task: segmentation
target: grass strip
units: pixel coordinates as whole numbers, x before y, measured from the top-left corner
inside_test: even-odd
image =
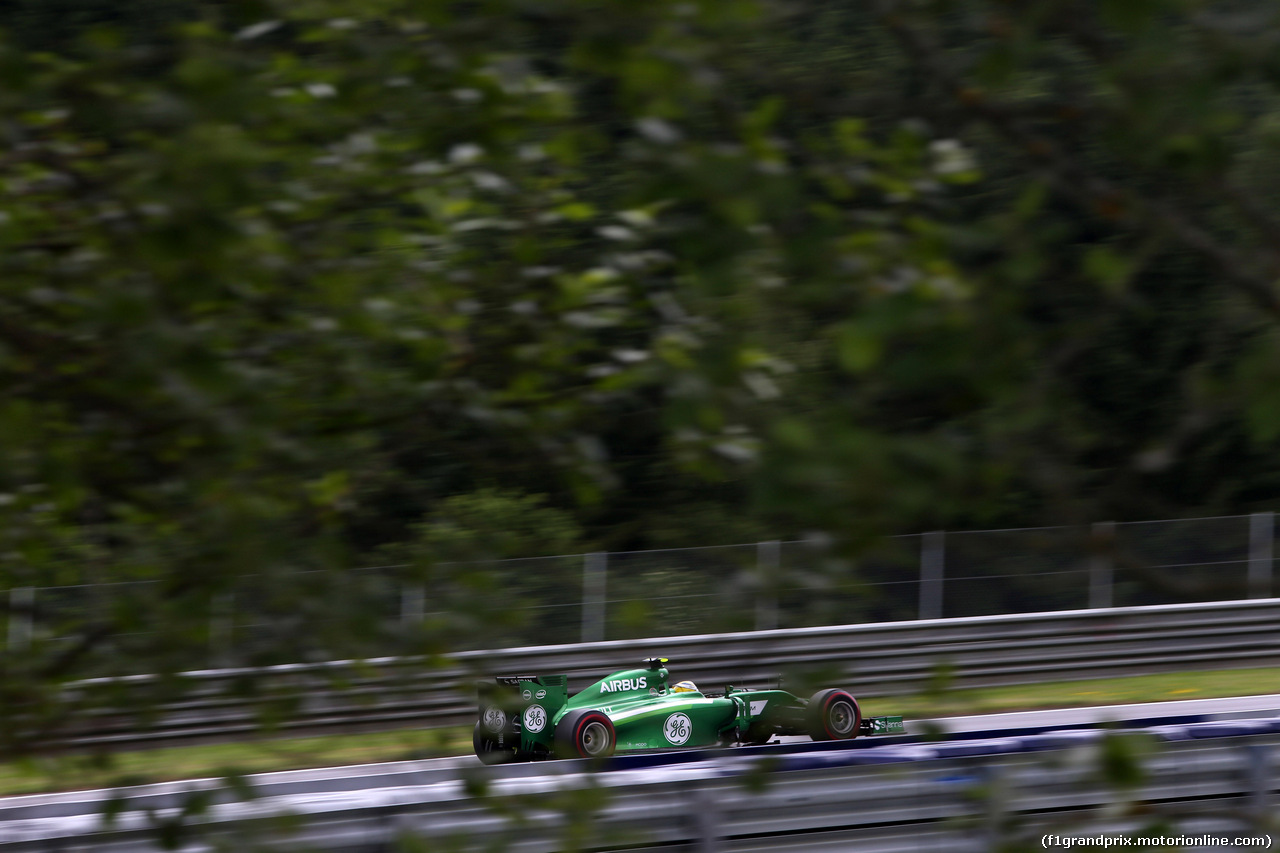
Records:
[[[462,755],[471,752],[471,726],[424,729],[404,729],[375,733],[292,738],[263,738],[223,744],[188,746],[114,753],[50,756],[0,764],[0,796],[118,786],[211,777],[236,777],[251,773]],[[957,689],[940,688],[921,694],[902,696],[870,696],[861,700],[864,716],[898,714],[910,718],[1250,695],[1275,692],[1280,684],[1280,668],[1268,668],[1150,675],[993,688]]]

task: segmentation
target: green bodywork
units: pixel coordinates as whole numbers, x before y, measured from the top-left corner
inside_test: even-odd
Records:
[[[557,715],[556,722],[572,709],[595,709],[607,714],[614,726],[617,738],[615,747],[617,751],[703,747],[739,740],[736,734],[746,731],[754,718],[760,716],[771,702],[777,705],[794,703],[794,696],[778,690],[728,690],[724,696],[707,696],[700,692],[673,692],[669,689],[667,668],[621,671],[587,688],[572,698]]]
[[[781,689],[726,688],[724,695],[708,695],[701,692],[676,692],[671,689],[668,670],[655,660],[649,667],[618,671],[569,698],[565,675],[516,676],[498,677],[495,683],[480,683],[478,737],[490,738],[490,749],[512,750],[517,760],[557,755],[556,733],[559,722],[577,709],[597,711],[606,715],[616,731],[613,747],[617,752],[682,749],[741,743],[763,743],[776,734],[808,734],[805,701]],[[862,721],[860,734],[902,733],[902,717],[880,717]]]

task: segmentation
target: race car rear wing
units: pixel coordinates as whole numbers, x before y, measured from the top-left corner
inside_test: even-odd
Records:
[[[493,682],[483,681],[477,683],[479,723],[497,737],[500,745],[509,738],[518,743],[520,752],[531,756],[551,752],[553,736],[551,721],[555,715],[568,701],[567,676],[563,674],[548,675],[528,675],[496,676]]]

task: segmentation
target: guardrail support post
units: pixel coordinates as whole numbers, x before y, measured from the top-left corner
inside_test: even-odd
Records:
[[[777,590],[777,578],[780,565],[780,541],[776,540],[757,542],[757,572],[758,580],[756,606],[756,630],[774,629],[778,627]]]
[[[1096,522],[1091,526],[1090,545],[1089,584],[1089,607],[1095,609],[1109,608],[1113,606],[1114,598],[1114,571],[1113,552],[1115,540],[1115,522]]]
[[[923,619],[941,618],[943,607],[943,586],[945,559],[945,534],[942,530],[921,534],[920,579],[920,588],[918,618]]]
[[[1005,846],[1004,829],[1006,814],[1012,807],[1007,777],[1004,766],[996,758],[984,765],[981,775],[985,782],[985,792],[986,804],[984,822],[985,847],[990,850],[998,850]]]
[[[18,587],[10,590],[9,599],[9,611],[7,641],[9,650],[22,650],[28,648],[33,636],[33,618],[35,589],[31,587]]]
[[[1246,762],[1246,771],[1249,782],[1248,795],[1248,812],[1257,827],[1262,827],[1271,812],[1269,807],[1270,775],[1269,756],[1268,749],[1260,744],[1253,743],[1245,746]]]
[[[582,642],[595,642],[604,640],[606,619],[607,558],[606,552],[595,552],[584,555],[582,634]]]
[[[1250,536],[1248,570],[1248,597],[1253,598],[1266,598],[1272,595],[1272,573],[1274,530],[1274,515],[1271,511],[1250,514]]]
[[[694,788],[688,801],[692,809],[692,817],[695,833],[694,850],[698,853],[723,853],[724,848],[721,829],[721,818],[719,806],[712,792],[700,787]]]

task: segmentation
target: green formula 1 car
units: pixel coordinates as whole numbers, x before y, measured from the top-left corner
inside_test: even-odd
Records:
[[[479,715],[473,738],[475,753],[486,764],[559,757],[572,758],[601,758],[620,752],[767,743],[774,735],[807,735],[815,740],[846,740],[862,734],[903,733],[901,716],[863,718],[856,699],[843,689],[823,689],[806,701],[780,689],[726,688],[723,694],[702,693],[690,682],[670,683],[665,658],[646,659],[644,668],[618,671],[569,698],[566,675],[501,676],[479,684]]]

